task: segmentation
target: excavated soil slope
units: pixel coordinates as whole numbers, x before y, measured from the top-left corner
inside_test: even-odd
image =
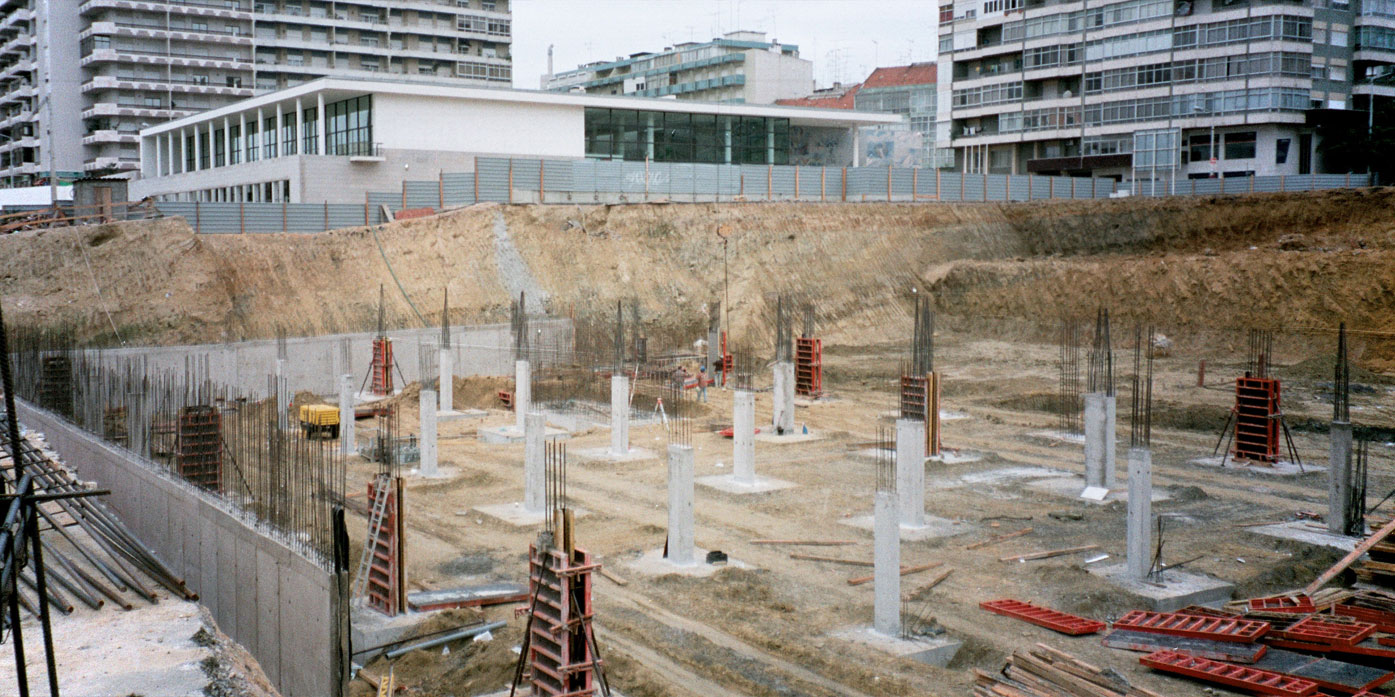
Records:
[[[109,338],[114,329],[128,342],[194,342],[269,337],[281,326],[292,335],[368,329],[376,322],[378,286],[385,285],[390,326],[416,326],[439,317],[442,289],[448,287],[454,321],[504,321],[512,293],[528,289],[531,303],[544,296],[548,313],[583,317],[612,317],[615,300],[637,301],[651,332],[697,338],[708,302],[722,295],[724,266],[719,228],[730,229],[728,264],[734,337],[764,346],[776,291],[790,292],[815,302],[821,335],[844,343],[869,344],[900,337],[912,287],[930,290],[942,315],[1049,321],[1063,315],[1088,316],[1103,302],[1125,319],[1142,318],[1171,327],[1330,327],[1342,318],[1356,329],[1395,330],[1395,194],[1385,189],[1307,194],[1016,204],[722,204],[597,206],[507,206],[483,204],[425,219],[311,235],[194,235],[179,218],[34,232],[0,237],[6,310],[18,323],[71,324],[82,338]]]

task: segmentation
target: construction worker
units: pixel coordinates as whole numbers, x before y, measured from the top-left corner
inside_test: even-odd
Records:
[[[707,388],[709,380],[707,373],[707,367],[705,363],[700,365],[698,379],[699,397],[699,401],[703,402],[707,402]]]

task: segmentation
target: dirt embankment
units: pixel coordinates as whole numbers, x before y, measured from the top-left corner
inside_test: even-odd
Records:
[[[129,342],[188,342],[270,337],[281,327],[293,335],[369,329],[376,323],[379,286],[386,288],[388,325],[417,326],[438,321],[444,291],[448,289],[454,322],[507,321],[511,288],[532,287],[546,292],[548,313],[604,322],[613,317],[616,300],[637,305],[647,332],[670,345],[698,338],[708,307],[729,286],[733,336],[748,347],[768,346],[776,292],[813,301],[822,337],[862,345],[898,339],[908,331],[911,289],[930,290],[942,315],[1050,320],[1063,315],[1088,316],[1103,302],[1120,317],[1193,327],[1328,327],[1343,319],[1357,329],[1395,330],[1395,193],[1377,190],[1199,199],[1042,202],[1027,204],[723,204],[599,206],[476,206],[435,217],[316,235],[195,235],[178,219],[26,233],[0,238],[5,264],[0,280],[8,314],[23,324],[72,325],[83,339],[109,339],[114,331]],[[716,232],[723,225],[732,232],[725,246]]]

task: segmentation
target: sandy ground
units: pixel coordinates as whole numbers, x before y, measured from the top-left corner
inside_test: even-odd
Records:
[[[722,550],[753,568],[723,570],[708,578],[642,575],[630,566],[643,553],[663,546],[666,522],[666,465],[658,460],[614,464],[571,460],[568,495],[587,515],[578,522],[580,542],[630,584],[596,580],[601,651],[614,658],[611,680],[628,695],[945,695],[965,693],[972,668],[996,670],[1011,650],[1042,641],[1122,673],[1137,684],[1169,696],[1203,695],[1202,685],[1156,675],[1138,666],[1136,654],[1102,648],[1097,637],[1069,638],[978,610],[981,601],[1009,596],[1107,620],[1139,605],[1085,571],[1082,554],[1020,564],[996,561],[1006,555],[1096,543],[1116,563],[1124,558],[1123,502],[1095,506],[1038,487],[1083,471],[1081,446],[1035,435],[1056,429],[1057,344],[943,330],[937,337],[936,365],[948,375],[943,408],[969,416],[944,422],[946,446],[983,454],[976,462],[927,465],[926,512],[954,522],[955,536],[902,543],[902,564],[941,562],[954,573],[929,593],[917,590],[931,574],[905,576],[902,587],[912,614],[934,619],[965,646],[947,670],[899,660],[830,634],[871,622],[872,587],[846,584],[866,569],[788,558],[792,550],[871,560],[871,532],[843,523],[871,511],[873,462],[862,454],[892,403],[888,384],[900,351],[890,346],[830,350],[825,369],[836,378],[832,399],[798,411],[796,419],[822,438],[805,444],[757,445],[757,474],[793,481],[798,487],[745,498],[697,487],[697,547]],[[1234,524],[1292,518],[1296,511],[1325,511],[1326,479],[1321,473],[1285,478],[1188,464],[1211,453],[1232,394],[1222,383],[1242,369],[1243,355],[1213,348],[1202,354],[1180,351],[1157,360],[1153,441],[1155,486],[1173,495],[1154,510],[1169,515],[1163,558],[1170,563],[1200,555],[1187,569],[1235,583],[1241,597],[1295,588],[1329,565],[1336,555],[1252,534]],[[491,446],[476,442],[475,428],[511,423],[512,415],[495,409],[485,421],[441,424],[441,463],[458,474],[448,481],[408,480],[410,578],[437,589],[495,580],[526,581],[526,547],[537,531],[512,528],[471,511],[474,506],[522,499],[522,445]],[[1285,380],[1285,410],[1305,462],[1325,461],[1326,436],[1312,427],[1330,416],[1321,378],[1299,352],[1277,354],[1275,372]],[[729,424],[730,392],[715,390],[694,437],[697,476],[730,473],[731,443],[704,427]],[[1361,423],[1390,426],[1391,385],[1380,381],[1352,399]],[[429,694],[463,694],[441,679],[445,666],[432,661],[398,669],[399,678]],[[1395,487],[1392,443],[1375,443],[1371,455],[1371,501]],[[754,538],[854,539],[852,547],[805,549],[750,544]],[[1120,478],[1128,432],[1129,376],[1122,364],[1117,373],[1120,397]],[[632,445],[662,452],[667,437],[662,426],[632,426]],[[609,444],[606,428],[578,432],[566,445],[572,451]],[[965,551],[970,543],[1029,526],[1033,533],[989,547]],[[362,462],[351,467],[351,491],[359,491],[374,467]],[[1208,388],[1195,387],[1197,358],[1208,357]],[[770,419],[769,392],[757,395],[758,424]],[[403,432],[414,431],[413,415],[404,414]],[[480,671],[500,668],[486,660],[473,663]],[[1121,365],[1132,351],[1119,350]]]

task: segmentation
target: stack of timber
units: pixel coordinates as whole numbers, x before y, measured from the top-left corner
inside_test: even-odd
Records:
[[[1370,546],[1368,551],[1369,559],[1361,561],[1355,565],[1354,569],[1359,580],[1375,585],[1395,589],[1395,539],[1386,537]],[[1371,526],[1378,530],[1389,524],[1391,519],[1369,521]]]
[[[1159,697],[1156,693],[1131,685],[1127,679],[1114,670],[1096,667],[1060,650],[1038,643],[1033,650],[1013,652],[998,675],[975,669],[974,697]]]

